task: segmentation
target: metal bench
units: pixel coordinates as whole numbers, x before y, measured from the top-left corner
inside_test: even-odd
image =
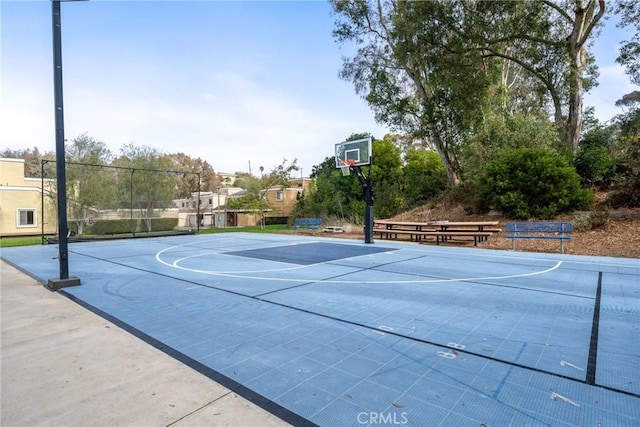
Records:
[[[573,223],[569,222],[510,222],[505,225],[505,232],[511,234],[507,234],[503,237],[512,239],[512,250],[515,250],[515,243],[516,239],[554,239],[560,241],[560,247],[562,254],[564,251],[564,242],[567,240],[572,240],[572,236],[570,235],[573,231]]]
[[[315,231],[321,226],[322,222],[322,218],[296,218],[294,224],[292,228],[295,230],[303,229]]]

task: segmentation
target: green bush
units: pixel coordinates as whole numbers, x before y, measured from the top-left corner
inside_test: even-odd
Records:
[[[131,219],[119,219],[115,220],[97,220],[91,224],[85,225],[83,235],[100,235],[123,234],[127,234],[132,232]],[[153,218],[151,221],[151,227],[152,231],[169,231],[175,229],[178,225],[178,218]],[[145,222],[138,218],[134,218],[134,232],[147,232]],[[75,230],[79,229],[75,221],[69,221],[69,228]]]
[[[411,147],[405,155],[405,165],[402,170],[404,183],[404,192],[406,200],[406,206],[410,208],[414,208],[422,205],[434,199],[448,189],[448,179],[442,161],[436,152],[423,150]]]
[[[592,229],[593,228],[591,220],[591,216],[588,214],[580,214],[575,217],[573,221],[575,231],[582,232],[588,231]]]
[[[609,209],[605,207],[606,208],[600,208],[588,213],[578,215],[574,218],[574,222],[575,230],[583,232],[600,228],[604,226],[608,223],[609,219]]]
[[[288,224],[290,217],[282,216],[267,216],[264,218],[265,222],[265,226],[274,225],[284,225]]]
[[[612,207],[640,207],[640,128],[637,135],[632,137],[621,137],[618,143],[619,155],[617,160],[619,173],[617,177],[619,182],[615,189],[616,193],[612,198],[610,202]],[[640,111],[638,114],[638,121],[640,121]]]
[[[538,218],[551,218],[559,214],[576,209],[585,209],[594,201],[593,191],[580,187],[580,178],[573,167],[569,165],[566,159],[542,148],[519,148],[504,154],[499,159],[488,164],[480,181],[480,194],[486,204],[503,212],[506,216],[519,219]]]
[[[615,161],[606,148],[602,147],[585,145],[581,147],[574,159],[574,164],[577,172],[581,178],[583,185],[591,185],[603,188],[610,184],[615,170]]]
[[[97,220],[90,226],[88,230],[85,230],[85,234],[101,235],[114,234],[122,234],[131,232],[131,221],[128,219],[121,219],[117,220]],[[136,232],[139,225],[139,220],[134,219],[134,225]]]
[[[174,230],[178,225],[178,218],[153,218],[151,221],[151,231],[167,231]]]
[[[482,126],[461,145],[461,166],[464,173],[464,181],[468,182],[476,179],[487,164],[498,159],[505,153],[518,148],[549,147],[557,147],[559,143],[558,133],[551,122],[545,117],[539,117],[534,114],[528,114],[516,113],[512,115],[506,115],[496,112],[487,112]],[[532,141],[532,135],[536,136]]]

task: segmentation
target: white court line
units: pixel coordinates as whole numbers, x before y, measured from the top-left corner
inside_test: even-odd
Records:
[[[363,284],[388,284],[393,283],[400,284],[437,283],[460,282],[487,280],[509,279],[527,277],[548,273],[557,269],[562,265],[563,261],[559,261],[552,267],[544,270],[527,273],[513,275],[495,276],[443,279],[403,280],[344,280],[324,279],[302,278],[280,278],[244,275],[239,272],[232,273],[193,269],[179,266],[177,261],[170,263],[162,260],[161,256],[163,252],[183,246],[189,245],[185,244],[163,249],[156,253],[155,259],[162,264],[167,266],[185,271],[216,276],[257,280],[291,282],[297,283],[302,282],[316,281],[325,283],[346,284],[358,283]],[[305,268],[316,265],[324,264],[323,263],[291,268],[294,269]],[[256,272],[268,271],[272,272],[277,271],[283,271],[289,269],[283,269],[279,270],[261,270]],[[374,254],[364,255],[369,256]]]
[[[580,405],[572,400],[559,394],[555,392],[551,391],[550,399],[554,400],[558,400],[558,399],[562,401],[570,404],[577,407],[580,407]]]
[[[560,366],[569,366],[578,370],[583,371],[584,371],[584,369],[571,363],[567,362],[563,360],[560,361]]]
[[[176,268],[184,269],[195,272],[207,274],[213,273],[220,274],[225,274],[238,273],[238,271],[220,271],[189,269],[180,266],[179,264],[184,261],[190,259],[205,256],[213,255],[224,256],[228,256],[230,257],[234,255],[228,255],[224,253],[214,252],[208,252],[210,253],[205,253],[186,257],[175,260],[170,266]],[[297,265],[299,266],[274,269],[248,270],[243,270],[242,273],[253,273],[270,272],[287,271],[305,268],[309,267],[309,265]],[[263,261],[267,261],[273,263],[278,263],[278,261],[266,260],[260,260]]]

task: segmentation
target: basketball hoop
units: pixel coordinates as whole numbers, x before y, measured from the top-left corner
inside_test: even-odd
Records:
[[[345,160],[340,160],[340,167],[343,176],[347,176],[350,175],[350,168],[355,165],[355,161],[352,159],[349,159]]]

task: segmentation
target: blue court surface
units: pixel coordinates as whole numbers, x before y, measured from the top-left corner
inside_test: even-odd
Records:
[[[369,425],[454,426],[640,426],[640,260],[432,246],[384,241],[369,245],[359,241],[321,237],[230,233],[223,234],[77,243],[69,244],[70,274],[81,278],[82,286],[63,288],[62,293],[294,425],[348,426]],[[57,245],[3,248],[2,258],[43,282],[58,276]]]

